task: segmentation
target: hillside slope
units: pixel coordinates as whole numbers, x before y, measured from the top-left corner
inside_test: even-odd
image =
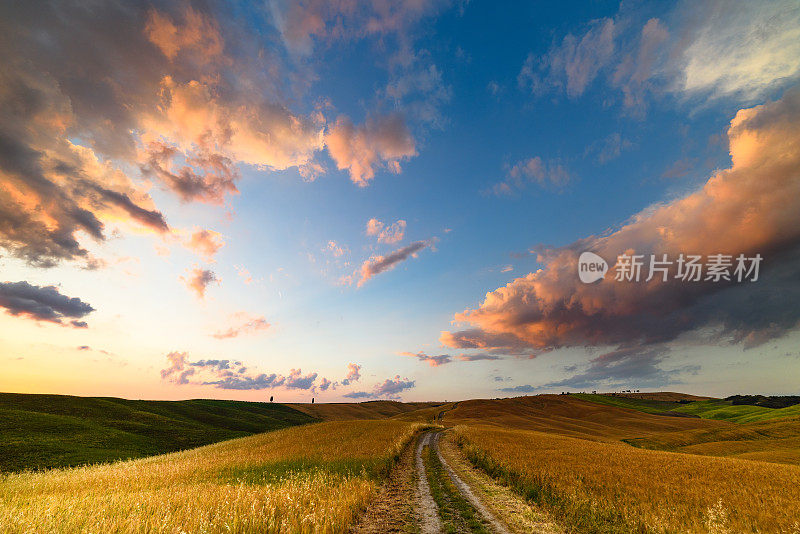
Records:
[[[62,467],[140,457],[186,449],[224,440],[316,421],[314,417],[285,405],[253,402],[205,400],[167,401],[150,401],[53,395],[0,393],[0,467],[0,471]]]
[[[404,415],[419,410],[428,409],[442,405],[445,403],[427,402],[410,402],[406,403],[392,400],[376,400],[353,403],[291,403],[286,405],[308,415],[325,421],[344,420],[365,420],[384,419]]]

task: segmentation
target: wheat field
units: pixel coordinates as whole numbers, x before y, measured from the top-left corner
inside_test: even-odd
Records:
[[[133,532],[200,533],[233,532],[342,532],[348,529],[371,498],[396,457],[418,429],[417,424],[394,421],[342,421],[308,425],[233,440],[186,451],[143,459],[77,468],[7,474],[0,477],[0,532],[62,533]]]
[[[507,483],[528,498],[543,505],[565,524],[573,526],[575,532],[673,532],[726,534],[755,533],[800,534],[800,466],[637,449],[625,444],[593,441],[526,430],[513,430],[487,426],[471,425],[455,427],[456,439],[467,456],[474,464]]]

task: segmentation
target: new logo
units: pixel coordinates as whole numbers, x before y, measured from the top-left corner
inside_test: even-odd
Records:
[[[603,258],[592,252],[586,251],[581,254],[578,261],[578,274],[581,282],[589,284],[601,279],[603,279],[609,268],[607,263]]]

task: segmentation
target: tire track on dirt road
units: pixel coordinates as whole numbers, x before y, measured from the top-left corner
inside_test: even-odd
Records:
[[[454,485],[462,495],[475,509],[482,517],[485,522],[490,526],[491,530],[497,534],[511,534],[504,524],[497,519],[476,496],[467,483],[464,482],[454,471],[442,455],[439,449],[439,439],[442,432],[437,432],[431,438],[431,445]]]
[[[433,433],[429,432],[425,432],[418,440],[415,457],[415,462],[417,474],[417,498],[418,502],[417,513],[419,517],[421,534],[439,534],[442,530],[443,526],[438,512],[438,508],[433,499],[428,482],[422,456],[423,447],[427,445],[431,446]]]
[[[441,432],[427,432],[421,436],[417,445],[415,459],[418,483],[418,494],[419,508],[418,513],[422,534],[437,534],[442,532],[443,524],[439,514],[438,507],[432,496],[423,459],[423,448],[427,446],[434,451],[456,489],[469,503],[482,518],[491,531],[497,534],[511,534],[504,524],[497,519],[476,496],[469,486],[457,475],[443,457],[439,449],[439,439]]]

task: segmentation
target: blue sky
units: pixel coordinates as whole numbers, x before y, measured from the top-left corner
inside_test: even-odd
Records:
[[[797,312],[786,300],[799,290],[791,275],[796,272],[798,155],[793,143],[800,50],[800,9],[792,2],[618,3],[614,2],[522,3],[501,9],[489,2],[319,2],[199,5],[140,2],[127,11],[114,4],[62,13],[48,4],[41,15],[8,6],[3,18],[7,35],[2,97],[7,108],[3,135],[19,141],[0,153],[4,225],[0,231],[4,280],[0,294],[7,351],[2,390],[174,398],[199,397],[345,400],[355,398],[449,399],[582,389],[672,389],[712,394],[793,392],[790,370],[799,370]],[[611,253],[763,253],[769,267],[759,285],[621,286],[608,279],[590,289],[574,285],[576,254],[581,248]],[[93,234],[77,209],[98,219],[101,230]]]

